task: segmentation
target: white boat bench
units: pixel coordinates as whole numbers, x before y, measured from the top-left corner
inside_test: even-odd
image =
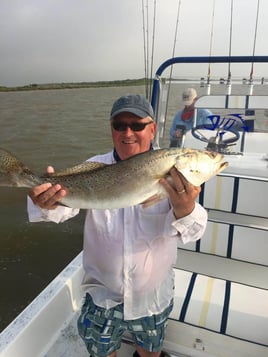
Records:
[[[262,357],[268,354],[268,214],[268,204],[267,175],[266,171],[266,181],[261,178],[257,180],[232,176],[218,176],[206,183],[203,188],[202,203],[208,210],[209,220],[207,229],[204,236],[199,242],[185,245],[179,243],[177,263],[175,269],[176,275],[174,308],[171,315],[170,328],[168,332],[169,337],[173,332],[173,339],[169,342],[185,345],[186,349],[180,351],[187,353],[191,347],[209,354],[223,356],[217,352],[226,344],[226,356],[243,357],[247,356]]]

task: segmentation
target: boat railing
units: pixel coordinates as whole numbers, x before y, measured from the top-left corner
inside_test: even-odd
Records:
[[[219,57],[178,57],[172,58],[166,61],[160,66],[156,72],[153,84],[152,99],[152,105],[154,109],[158,129],[154,143],[155,147],[163,147],[169,146],[169,130],[171,123],[176,111],[180,109],[180,95],[184,87],[193,87],[197,89],[199,98],[194,105],[196,111],[200,108],[206,108],[213,112],[213,114],[222,116],[233,114],[240,115],[241,119],[247,121],[247,129],[241,137],[244,141],[247,132],[268,132],[268,120],[267,99],[268,93],[267,78],[261,75],[261,71],[263,67],[256,69],[257,76],[246,76],[242,73],[236,74],[240,69],[241,65],[252,65],[253,62],[260,66],[266,65],[266,72],[268,67],[268,56],[239,56],[227,57],[221,56]],[[200,75],[192,75],[194,71],[192,67],[188,68],[191,75],[187,78],[185,66],[204,65],[204,63],[218,65],[228,65],[239,66],[234,71],[231,78],[223,75],[225,68],[215,68],[216,76],[211,74],[206,78],[200,71]],[[169,78],[164,73],[171,65],[174,73],[175,71],[175,64],[179,69],[176,74]]]

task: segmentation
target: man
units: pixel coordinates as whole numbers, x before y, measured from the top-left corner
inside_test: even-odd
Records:
[[[82,285],[86,296],[78,322],[78,331],[92,357],[116,356],[116,351],[120,348],[122,333],[128,329],[132,334],[137,347],[134,356],[149,357],[169,356],[161,351],[167,319],[172,309],[174,281],[172,266],[176,262],[177,242],[178,238],[184,242],[197,240],[202,236],[207,222],[207,212],[195,201],[201,189],[190,184],[173,168],[170,172],[174,182],[174,188],[163,178],[161,182],[169,194],[169,199],[164,199],[157,204],[146,208],[141,205],[121,209],[103,210],[87,210],[84,232],[83,264],[85,272]],[[128,95],[118,99],[112,107],[110,121],[114,149],[109,153],[92,158],[91,160],[111,164],[152,149],[152,143],[156,130],[153,111],[149,102],[142,95]],[[29,216],[32,221],[48,220],[56,222],[61,222],[77,214],[78,210],[57,206],[57,202],[66,195],[66,191],[59,185],[45,184],[32,188],[29,194]]]
[[[185,133],[193,128],[194,124],[194,117],[195,111],[194,104],[198,98],[196,90],[193,88],[187,88],[182,94],[182,102],[185,108],[177,112],[173,120],[172,124],[170,128],[170,146],[172,147],[181,146],[182,141],[182,137]],[[211,124],[211,120],[207,117],[213,114],[209,110],[205,109],[198,109],[196,119],[196,125]]]

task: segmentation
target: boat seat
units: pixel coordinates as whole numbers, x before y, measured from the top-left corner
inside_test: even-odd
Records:
[[[213,255],[178,249],[178,258],[175,271],[175,292],[174,307],[170,318],[176,321],[192,325],[222,334],[262,345],[268,346],[268,267],[263,265],[259,265],[225,258]]]
[[[246,133],[245,137],[244,152],[253,153],[267,153],[267,133],[263,132],[248,132],[250,133]]]
[[[179,326],[183,324],[185,328],[191,326],[196,328],[195,336],[199,336],[201,330],[212,332],[223,339],[228,338],[235,339],[241,343],[259,346],[267,351],[268,345],[268,252],[268,214],[267,207],[268,197],[267,182],[262,178],[255,180],[246,178],[217,176],[205,183],[199,201],[208,210],[208,223],[206,231],[200,241],[186,244],[178,243],[178,255],[175,270],[175,291],[174,308],[171,315],[172,324]],[[242,354],[245,352],[230,353],[230,355],[245,356],[264,356],[263,350],[258,354]],[[184,329],[180,327],[181,334]],[[245,350],[250,346],[246,345]]]

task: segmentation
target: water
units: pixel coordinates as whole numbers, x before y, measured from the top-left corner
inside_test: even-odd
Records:
[[[0,146],[11,151],[38,174],[44,172],[47,165],[52,165],[56,168],[65,168],[81,162],[94,154],[103,153],[112,148],[109,125],[109,114],[113,101],[121,95],[128,93],[144,93],[144,87],[117,87],[109,88],[19,92],[0,93]],[[1,331],[32,299],[82,250],[82,235],[84,211],[77,217],[62,224],[44,223],[29,223],[26,210],[26,201],[27,189],[7,188],[0,188],[0,282],[1,286],[0,303],[0,327]]]

